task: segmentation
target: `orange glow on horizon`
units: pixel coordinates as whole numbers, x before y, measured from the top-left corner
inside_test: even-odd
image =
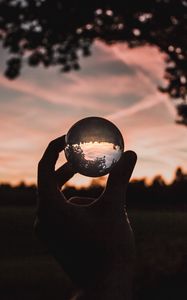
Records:
[[[75,174],[64,186],[71,187],[75,187],[76,189],[89,188],[90,184],[105,186],[108,178],[108,175],[103,176],[95,178],[87,177],[79,174]],[[130,180],[131,181],[141,181],[143,180],[147,186],[151,185],[153,181],[155,178],[160,176],[163,181],[168,185],[172,183],[175,178],[175,174],[177,169],[181,167],[179,165],[174,171],[172,175],[168,172],[168,177],[161,174],[155,174],[154,176],[150,177],[142,176],[136,177],[132,176]],[[8,178],[4,180],[0,181],[0,185],[3,184],[10,184],[14,187],[19,185],[23,182],[25,184],[29,186],[32,185],[37,185],[36,178],[37,177],[33,178],[29,178],[25,180],[21,180],[18,178],[13,179],[15,180],[9,180],[9,178]],[[27,176],[23,176],[24,179]]]

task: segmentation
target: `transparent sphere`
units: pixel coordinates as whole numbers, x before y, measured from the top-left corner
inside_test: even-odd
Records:
[[[118,128],[111,122],[103,118],[97,117],[89,117],[79,121],[72,126],[68,132],[66,136],[66,140],[65,155],[68,161],[71,162],[75,170],[81,174],[86,176],[93,177],[97,177],[105,175],[110,172],[110,171],[120,158],[123,152],[124,148],[124,143],[123,138]]]

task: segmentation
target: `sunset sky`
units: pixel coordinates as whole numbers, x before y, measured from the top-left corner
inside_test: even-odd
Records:
[[[5,68],[6,52],[1,49],[0,72],[0,135],[1,139],[0,154],[0,182],[9,182],[15,184],[22,180],[28,183],[36,183],[37,164],[45,148],[50,140],[66,133],[73,123],[86,116],[99,116],[104,117],[115,123],[122,132],[125,143],[125,149],[131,149],[137,152],[138,162],[133,174],[133,178],[147,177],[150,181],[155,175],[161,174],[167,181],[171,180],[177,166],[182,166],[185,172],[187,168],[187,127],[175,124],[176,111],[168,96],[159,92],[157,86],[163,84],[164,61],[163,56],[156,48],[144,47],[130,50],[123,44],[117,44],[109,47],[98,41],[92,46],[92,56],[81,60],[81,70],[71,72],[67,74],[59,73],[58,68],[30,68],[25,65],[21,76],[12,82],[2,75]],[[76,176],[71,182],[77,185],[88,183],[89,178]],[[64,163],[63,154],[58,165]]]

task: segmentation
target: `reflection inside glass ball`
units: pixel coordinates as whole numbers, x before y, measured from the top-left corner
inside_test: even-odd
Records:
[[[79,121],[72,126],[68,132],[66,136],[66,140],[65,155],[68,161],[71,162],[76,171],[83,175],[93,177],[97,177],[105,175],[110,172],[110,171],[120,158],[122,154],[124,149],[124,145],[123,138],[118,128],[111,122],[103,118],[95,117],[89,117]]]

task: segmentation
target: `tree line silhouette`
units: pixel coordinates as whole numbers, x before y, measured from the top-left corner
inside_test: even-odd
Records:
[[[103,169],[107,169],[105,156],[103,157],[96,157],[96,159],[95,160],[91,159],[86,159],[85,154],[80,145],[78,144],[76,144],[72,145],[68,145],[66,148],[66,154],[69,159],[73,164],[80,167],[78,169],[81,174],[89,175],[85,173],[86,169],[88,169],[90,174],[92,173],[93,175],[94,176],[92,177],[97,176],[98,171],[100,173],[102,173]],[[116,161],[112,162],[115,163],[115,162]]]
[[[186,175],[180,167],[176,171],[173,181],[169,184],[166,184],[162,176],[156,176],[153,180],[151,184],[147,185],[146,179],[136,180],[131,181],[128,188],[127,195],[128,202],[127,205],[128,207],[137,208],[156,208],[177,207],[182,209],[187,207],[187,173]],[[35,185],[28,186],[23,182],[16,186],[12,186],[4,183],[0,184],[0,205],[4,206],[8,205],[21,206],[29,206],[36,205],[37,201],[37,189]],[[101,194],[103,190],[103,186],[97,180],[93,180],[89,187],[85,188],[77,189],[73,186],[65,186],[64,191],[67,198],[74,196],[97,197]],[[115,196],[114,199],[115,202]]]
[[[74,144],[72,145],[68,145],[66,148],[66,155],[71,162],[77,169],[80,174],[82,174],[93,177],[97,177],[99,175],[97,174],[104,175],[108,173],[110,168],[115,165],[117,161],[114,157],[110,166],[107,166],[107,160],[105,155],[101,157],[97,157],[94,159],[87,159],[85,154],[83,150],[79,144]],[[113,149],[115,149],[116,150],[118,146],[114,144],[113,145]]]

